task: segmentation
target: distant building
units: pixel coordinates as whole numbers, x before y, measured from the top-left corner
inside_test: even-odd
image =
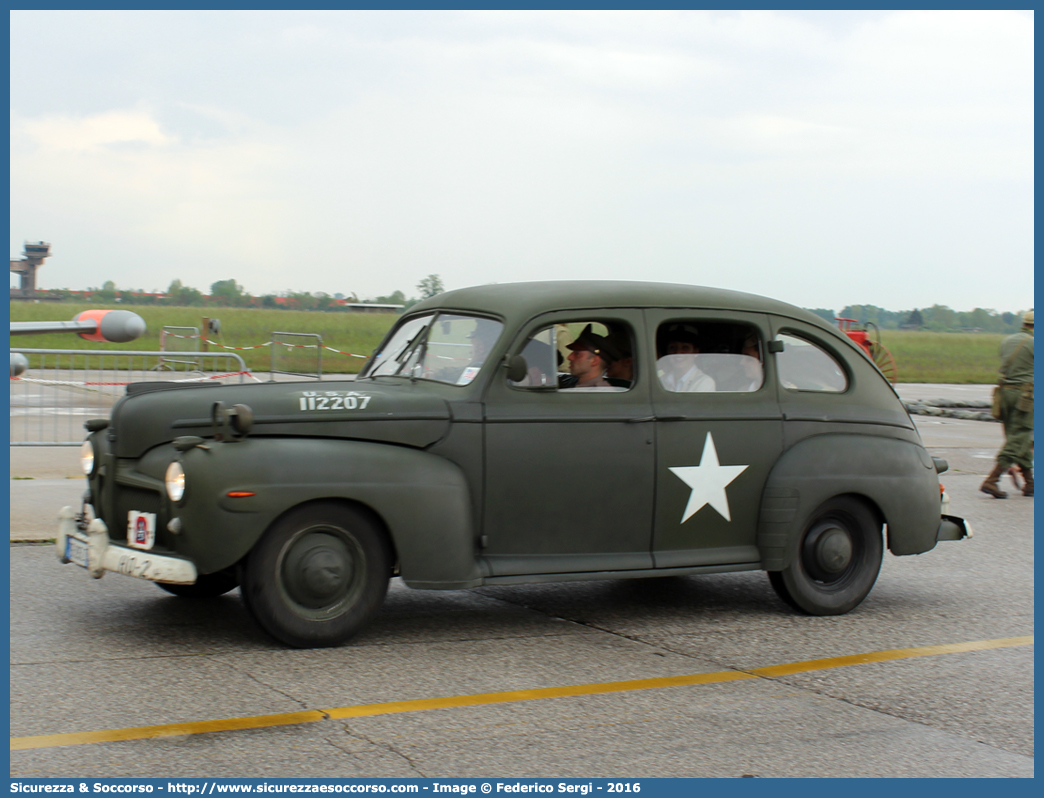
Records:
[[[20,259],[10,261],[10,271],[19,275],[20,283],[19,288],[11,288],[11,299],[23,300],[58,299],[58,295],[46,294],[40,294],[37,289],[36,273],[50,253],[51,244],[42,241],[32,242],[27,241],[24,245],[24,256]]]
[[[400,313],[405,309],[405,305],[393,304],[349,302],[342,299],[332,299],[328,307],[342,309],[351,312],[369,312]],[[296,308],[299,304],[297,299],[293,297],[276,296],[272,298],[278,307]]]
[[[334,301],[339,306],[354,312],[388,312],[401,313],[406,307],[400,304],[359,303],[350,303],[343,300]]]

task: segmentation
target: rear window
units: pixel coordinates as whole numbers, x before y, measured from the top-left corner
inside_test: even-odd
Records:
[[[777,338],[783,345],[783,351],[777,354],[776,363],[781,385],[790,390],[838,393],[844,392],[848,386],[848,381],[844,370],[832,355],[816,344],[806,339],[786,334],[780,334]]]

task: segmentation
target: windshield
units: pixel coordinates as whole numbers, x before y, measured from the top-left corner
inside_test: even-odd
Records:
[[[396,329],[360,377],[396,376],[430,380],[457,385],[467,385],[477,376],[500,335],[504,325],[495,320],[459,314],[444,313],[421,316],[408,320]]]
[[[410,353],[434,317],[434,314],[411,319],[400,326],[387,341],[384,347],[374,355],[369,365],[360,376],[365,377],[397,374],[402,367],[404,358]]]

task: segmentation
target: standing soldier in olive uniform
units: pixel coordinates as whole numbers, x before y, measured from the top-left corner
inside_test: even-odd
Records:
[[[979,490],[996,498],[1006,498],[1008,494],[999,487],[998,480],[1013,465],[1017,467],[1025,480],[1023,491],[1024,496],[1033,496],[1034,486],[1032,467],[1033,433],[1034,329],[1033,310],[1024,314],[1021,331],[1004,339],[1000,349],[1002,362],[998,387],[1000,394],[1000,410],[999,417],[1004,426],[1005,444],[998,454],[995,466]]]

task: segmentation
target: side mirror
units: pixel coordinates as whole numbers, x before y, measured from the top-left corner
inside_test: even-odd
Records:
[[[253,414],[252,410],[248,405],[242,404],[235,404],[229,412],[229,422],[233,431],[240,436],[244,436],[248,435],[252,428],[253,422]]]
[[[244,437],[249,433],[253,423],[253,413],[250,407],[243,404],[237,404],[227,409],[223,402],[217,401],[212,405],[211,418],[214,440],[229,442],[238,440]]]
[[[526,360],[520,353],[506,358],[505,363],[508,379],[513,382],[521,382],[528,374],[528,365]]]

